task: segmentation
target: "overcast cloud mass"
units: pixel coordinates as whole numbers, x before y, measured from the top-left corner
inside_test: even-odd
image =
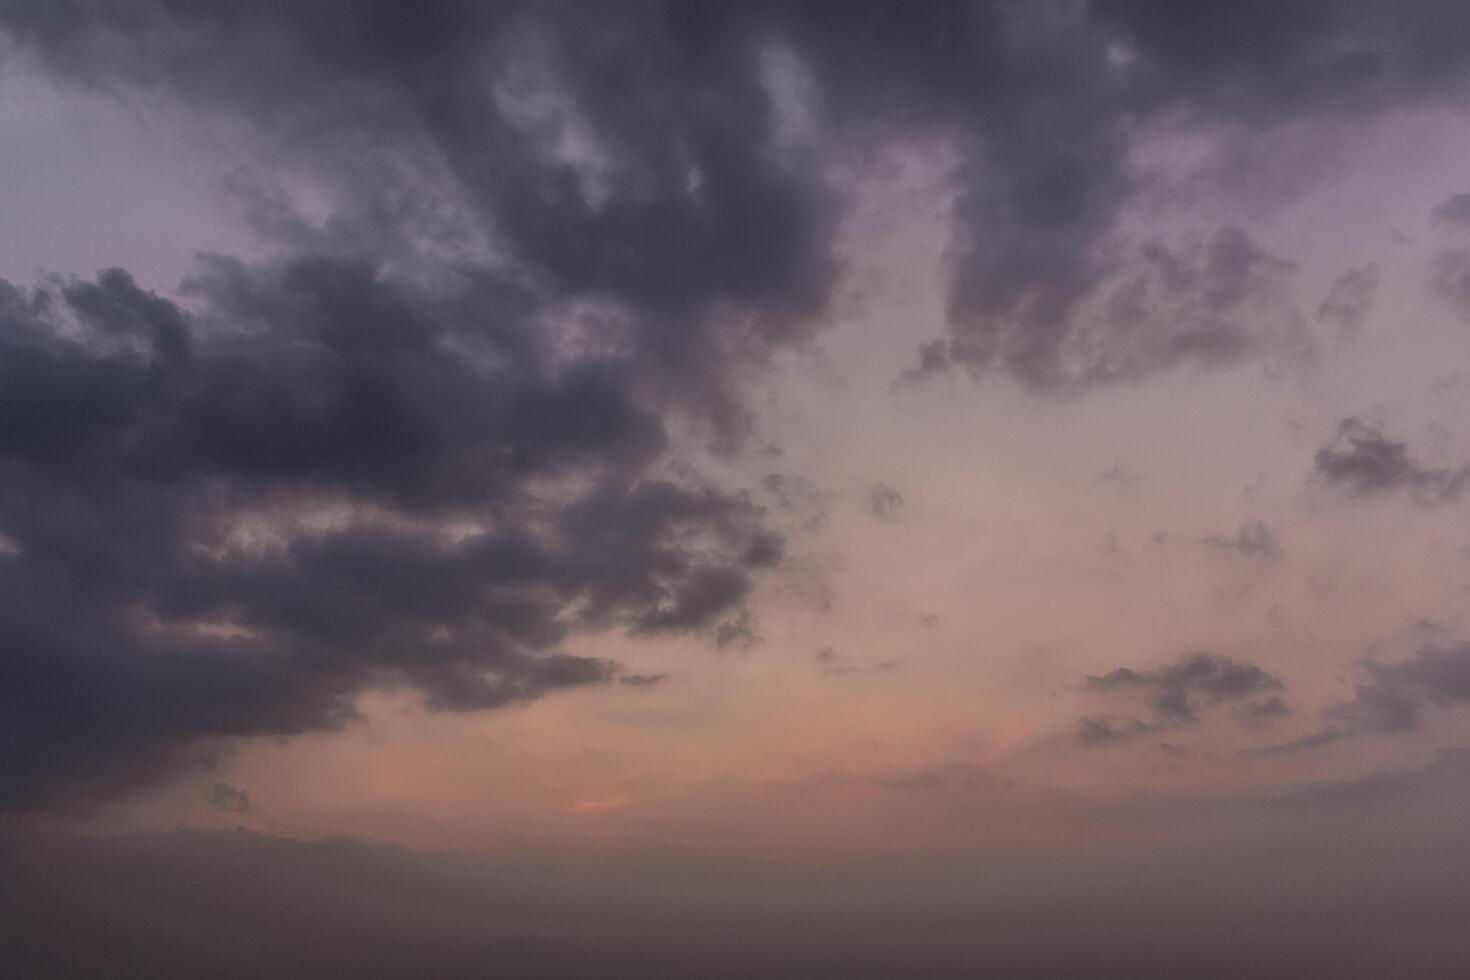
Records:
[[[976,976],[1289,976],[1465,976],[1470,965],[1456,922],[1470,728],[1470,538],[1464,519],[1470,470],[1470,5],[1452,0],[662,2],[526,0],[0,0],[0,684],[0,955],[30,976]]]

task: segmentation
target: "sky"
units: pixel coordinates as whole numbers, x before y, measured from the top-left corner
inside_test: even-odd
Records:
[[[1448,0],[905,2],[448,0],[0,0],[0,867],[0,951],[33,977],[634,976],[1466,976],[1470,789],[1470,430],[1470,6]]]

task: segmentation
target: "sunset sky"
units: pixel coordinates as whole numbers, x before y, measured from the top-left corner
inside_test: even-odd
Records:
[[[26,976],[1096,976],[1470,976],[1470,612],[1470,5],[1455,0],[1009,3],[368,0],[0,0],[0,940]]]

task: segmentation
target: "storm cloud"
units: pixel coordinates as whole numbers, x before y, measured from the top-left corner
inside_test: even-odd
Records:
[[[613,665],[565,652],[562,644],[578,629],[621,627],[642,634],[719,630],[741,622],[753,571],[779,561],[780,545],[751,501],[707,487],[650,478],[646,470],[665,448],[663,424],[640,395],[631,358],[553,357],[526,338],[515,303],[481,281],[429,296],[362,261],[295,257],[260,268],[214,260],[190,283],[191,311],[145,291],[119,269],[30,291],[0,286],[0,527],[12,547],[0,556],[5,589],[0,723],[6,732],[0,796],[9,805],[33,805],[85,791],[121,789],[181,758],[198,739],[297,732],[338,725],[351,716],[350,696],[366,685],[412,684],[438,709],[488,708],[612,678]]]
[[[725,439],[739,434],[739,403],[712,363],[732,348],[797,339],[825,304],[838,266],[831,243],[841,197],[824,168],[845,147],[940,142],[954,159],[949,318],[946,336],[925,346],[927,370],[954,363],[980,374],[1003,373],[1034,389],[1069,389],[1126,380],[1174,367],[1302,357],[1312,348],[1300,315],[1281,293],[1293,263],[1268,254],[1238,227],[1205,228],[1178,241],[1141,240],[1123,230],[1126,209],[1147,184],[1131,153],[1153,127],[1171,126],[1226,142],[1247,123],[1263,131],[1308,117],[1344,126],[1409,104],[1451,105],[1464,95],[1469,55],[1445,41],[1470,27],[1470,15],[1453,3],[1235,4],[1227,11],[1191,3],[1167,12],[1136,2],[1029,4],[864,2],[844,9],[793,0],[720,6],[649,2],[583,6],[550,1],[485,6],[450,0],[421,4],[260,3],[114,4],[97,0],[7,0],[0,24],[58,75],[97,87],[130,86],[233,117],[308,161],[316,177],[343,191],[333,231],[449,250],[489,228],[516,268],[559,295],[584,297],[636,318],[685,392],[723,398]],[[350,157],[355,147],[375,146],[384,164],[367,170]],[[300,226],[277,206],[273,227]]]

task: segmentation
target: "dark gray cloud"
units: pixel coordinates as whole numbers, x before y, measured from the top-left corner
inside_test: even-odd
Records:
[[[125,789],[227,737],[286,734],[338,725],[351,716],[351,697],[364,686],[406,684],[421,689],[435,709],[491,708],[613,678],[612,665],[562,650],[574,631],[615,627],[641,634],[734,630],[750,635],[745,603],[753,573],[780,560],[781,544],[746,497],[649,478],[646,469],[666,451],[663,425],[637,380],[637,357],[555,356],[540,349],[516,291],[474,277],[431,294],[365,261],[300,256],[256,266],[212,259],[190,283],[191,311],[141,289],[121,270],[26,291],[0,283],[0,531],[13,546],[0,555],[0,729],[0,804],[28,806]]]
[[[1137,670],[1123,666],[1103,675],[1086,677],[1088,690],[1103,693],[1119,693],[1144,700],[1151,712],[1149,720],[1119,719],[1108,716],[1091,716],[1081,719],[1078,736],[1085,743],[1095,745],[1110,742],[1124,736],[1159,730],[1172,726],[1197,722],[1204,705],[1239,702],[1283,688],[1281,681],[1256,665],[1237,662],[1228,657],[1208,652],[1186,654],[1175,662],[1152,670]]]
[[[353,196],[359,231],[370,214],[443,242],[464,232],[446,213],[482,220],[520,269],[557,294],[595,298],[640,319],[687,395],[723,400],[723,437],[737,438],[742,413],[717,365],[730,348],[727,313],[746,320],[739,345],[798,339],[824,304],[836,270],[830,243],[840,197],[821,177],[823,159],[847,149],[940,139],[956,157],[949,334],[923,348],[928,371],[954,362],[978,373],[1004,372],[1036,389],[1059,389],[1126,380],[1183,364],[1222,365],[1250,357],[1297,357],[1309,348],[1297,313],[1279,294],[1291,268],[1232,227],[1174,245],[1126,240],[1119,217],[1147,181],[1129,162],[1135,141],[1155,123],[1217,139],[1309,118],[1344,124],[1413,103],[1455,105],[1464,93],[1468,55],[1445,40],[1470,27],[1470,15],[1449,2],[1247,4],[1217,14],[1196,3],[1168,13],[1131,0],[1003,5],[959,0],[922,5],[866,0],[836,16],[826,4],[794,0],[716,6],[653,2],[599,4],[595,15],[570,2],[366,4],[345,17],[335,0],[254,4],[6,0],[0,24],[56,74],[100,87],[139,86],[236,119],[303,153]],[[770,71],[772,51],[787,54],[807,100],[796,114]],[[385,164],[367,169],[352,154],[372,146]],[[793,114],[812,132],[787,133]]]
[[[1258,520],[1244,524],[1233,538],[1216,535],[1207,536],[1201,540],[1206,546],[1266,564],[1273,564],[1281,558],[1282,550],[1276,536],[1268,526]]]
[[[1316,475],[1329,485],[1341,488],[1353,496],[1366,497],[1406,490],[1419,503],[1430,504],[1458,499],[1470,477],[1470,465],[1456,469],[1424,467],[1413,459],[1406,443],[1386,438],[1378,428],[1355,418],[1346,418],[1340,422],[1333,439],[1317,451],[1314,458]]]
[[[1356,333],[1370,310],[1378,281],[1377,265],[1371,263],[1360,268],[1349,270],[1339,275],[1333,282],[1315,314],[1317,320],[1333,324],[1341,331],[1350,334]]]
[[[893,522],[900,519],[906,502],[904,495],[896,489],[883,483],[877,483],[870,489],[866,503],[867,511],[881,522]]]
[[[228,812],[237,813],[244,813],[251,809],[252,801],[247,793],[228,783],[218,782],[213,785],[207,797],[208,803],[217,809]]]

